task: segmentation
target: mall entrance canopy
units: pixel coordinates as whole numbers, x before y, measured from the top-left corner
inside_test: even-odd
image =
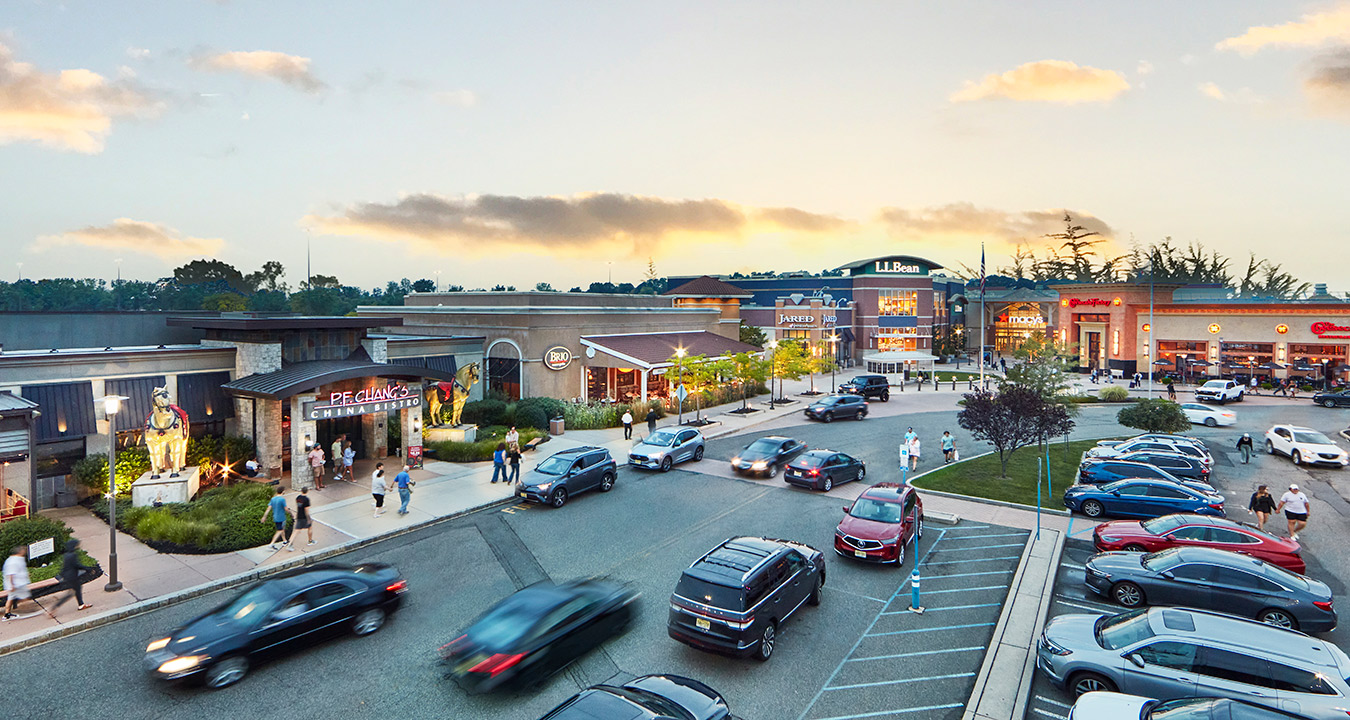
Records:
[[[864,362],[867,372],[886,374],[902,373],[911,370],[923,369],[923,365],[931,372],[938,358],[924,351],[912,350],[902,351],[882,351],[864,355]]]

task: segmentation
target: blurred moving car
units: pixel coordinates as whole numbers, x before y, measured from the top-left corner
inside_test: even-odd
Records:
[[[1140,696],[1098,691],[1080,696],[1068,715],[1068,720],[1309,720],[1305,717],[1237,700],[1216,698],[1191,698],[1162,701]]]
[[[725,699],[717,692],[700,682],[677,675],[646,675],[620,686],[596,685],[584,690],[566,701],[544,716],[541,720],[724,720],[731,717]]]
[[[144,666],[154,677],[165,680],[199,679],[211,689],[224,688],[241,680],[252,666],[282,653],[313,647],[318,640],[349,631],[361,637],[379,631],[390,614],[397,610],[408,584],[391,565],[370,562],[352,566],[321,564],[283,573],[252,584],[229,601],[193,619],[147,646]]]
[[[1294,464],[1345,466],[1350,463],[1350,456],[1332,440],[1316,429],[1291,425],[1275,425],[1265,432],[1265,447],[1268,454],[1281,454],[1290,457]]]
[[[769,659],[775,649],[778,628],[804,604],[820,605],[826,574],[824,555],[808,545],[790,541],[755,537],[736,537],[725,541],[694,562],[682,575],[671,597],[667,628],[669,637],[699,649],[742,657],[752,655],[761,662]]]
[[[527,587],[500,601],[476,620],[457,638],[439,649],[443,661],[451,666],[450,674],[469,692],[484,692],[506,685],[517,687],[538,684],[594,648],[625,631],[635,616],[638,593],[619,583],[597,578],[557,584],[542,582]]]
[[[547,458],[533,469],[523,473],[515,494],[526,500],[550,505],[555,508],[560,508],[575,494],[594,489],[607,492],[613,488],[617,475],[617,465],[606,448],[593,446],[584,446],[560,451]]]
[[[1037,650],[1037,667],[1052,684],[1070,690],[1075,697],[1097,691],[1117,691],[1165,700],[1202,696],[1238,699],[1264,706],[1290,709],[1314,719],[1345,718],[1349,691],[1350,659],[1334,644],[1271,625],[1198,610],[1154,607],[1108,616],[1077,614],[1056,616],[1045,625]]]
[[[705,439],[698,430],[687,428],[660,428],[634,445],[629,451],[628,466],[650,469],[658,469],[664,472],[670,471],[674,464],[688,460],[701,461],[705,451]]]
[[[1170,482],[1150,479],[1127,479],[1099,486],[1087,485],[1074,485],[1068,488],[1064,496],[1064,504],[1070,511],[1078,511],[1092,518],[1105,516],[1150,518],[1178,512],[1188,512],[1208,515],[1225,516],[1223,495],[1207,493]]]
[[[1181,403],[1181,409],[1188,421],[1194,424],[1202,424],[1208,427],[1229,426],[1236,423],[1236,412],[1221,409],[1198,403]]]
[[[792,485],[829,492],[836,484],[852,481],[862,481],[866,475],[866,466],[864,461],[844,453],[823,449],[817,449],[803,453],[795,460],[789,463],[784,473],[784,481]]]
[[[861,420],[866,417],[868,410],[867,402],[861,396],[851,395],[829,395],[814,402],[804,409],[804,415],[809,419],[816,419],[828,423],[837,418],[852,418],[856,420]]]
[[[1332,592],[1326,584],[1244,555],[1210,548],[1188,547],[1169,549],[1154,553],[1108,552],[1095,555],[1085,563],[1085,583],[1091,590],[1128,608],[1136,608],[1148,604],[1193,607],[1257,620],[1264,623],[1307,632],[1325,632],[1336,628],[1337,616],[1332,606]]]
[[[741,450],[731,461],[732,471],[739,473],[757,473],[770,478],[775,477],[779,469],[804,452],[807,446],[804,442],[781,436],[769,436],[757,439]]]
[[[871,399],[878,399],[882,402],[888,402],[890,382],[884,375],[859,375],[849,381],[842,383],[839,387],[839,392],[857,395]]]
[[[884,482],[875,484],[868,488],[851,504],[843,507],[845,515],[835,530],[834,548],[839,555],[874,562],[904,564],[907,545],[923,538],[923,502],[913,486]]]
[[[1208,547],[1248,555],[1301,575],[1306,573],[1306,565],[1301,556],[1301,547],[1298,542],[1259,530],[1252,525],[1214,516],[1190,514],[1171,514],[1144,521],[1122,520],[1105,522],[1096,526],[1093,533],[1093,544],[1097,551],[1125,551],[1154,552],[1174,547]]]
[[[1213,492],[1214,488],[1208,482],[1178,477],[1167,470],[1147,462],[1098,458],[1081,461],[1077,481],[1083,484],[1099,485],[1124,479],[1143,478],[1161,480],[1187,486],[1207,492]]]
[[[1345,407],[1350,407],[1350,388],[1335,391],[1315,393],[1312,397],[1313,402],[1326,408]]]

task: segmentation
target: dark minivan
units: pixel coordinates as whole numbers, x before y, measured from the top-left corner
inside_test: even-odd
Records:
[[[738,537],[727,540],[696,561],[683,573],[670,600],[668,631],[670,637],[699,649],[741,657],[752,656],[759,660],[768,660],[774,650],[778,628],[804,604],[819,605],[826,573],[823,553],[809,546],[791,541],[754,537]]]

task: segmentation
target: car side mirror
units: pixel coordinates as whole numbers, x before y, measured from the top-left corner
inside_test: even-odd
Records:
[[[1170,579],[1175,579],[1173,572],[1169,570],[1170,571],[1162,571],[1161,574],[1164,578]]]
[[[851,512],[851,505],[846,505],[842,507],[843,512],[847,513]]]
[[[1131,653],[1125,657],[1138,668],[1142,669],[1145,667],[1145,663],[1141,655],[1137,653]]]
[[[1120,497],[1121,493],[1117,490],[1118,491],[1113,491],[1111,492],[1112,496],[1116,497]]]

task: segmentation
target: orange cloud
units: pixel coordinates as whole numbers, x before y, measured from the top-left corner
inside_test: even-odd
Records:
[[[1078,65],[1072,62],[1056,60],[1043,60],[1024,64],[1008,72],[987,75],[978,82],[967,82],[963,88],[950,97],[951,102],[957,103],[996,98],[1027,102],[1046,102],[1064,104],[1074,104],[1086,102],[1108,102],[1131,87],[1120,72]]]
[[[1304,90],[1315,111],[1329,115],[1350,118],[1350,50],[1343,50],[1336,52],[1328,53],[1316,59],[1314,71],[1303,83]]]
[[[305,92],[314,93],[326,87],[310,70],[311,59],[274,51],[231,51],[196,57],[189,62],[195,68],[214,71],[239,72],[244,74],[275,79]]]
[[[215,256],[224,245],[224,240],[216,238],[183,237],[177,230],[159,224],[123,218],[119,218],[107,226],[91,226],[66,232],[60,235],[40,237],[33,245],[33,249],[40,251],[63,246],[75,246],[149,254],[165,259],[171,259],[189,256]]]
[[[22,141],[30,141],[61,149],[87,153],[97,153],[103,150],[106,137],[110,134],[113,116],[150,115],[161,111],[163,104],[127,79],[109,83],[103,76],[86,69],[63,70],[55,74],[42,72],[30,64],[16,61],[8,48],[0,43],[0,144]]]
[[[1241,35],[1226,39],[1215,45],[1218,50],[1233,50],[1245,55],[1251,55],[1266,47],[1281,46],[1288,47],[1317,46],[1332,42],[1350,42],[1350,3],[1335,9],[1303,15],[1299,20],[1273,26],[1253,26]]]

